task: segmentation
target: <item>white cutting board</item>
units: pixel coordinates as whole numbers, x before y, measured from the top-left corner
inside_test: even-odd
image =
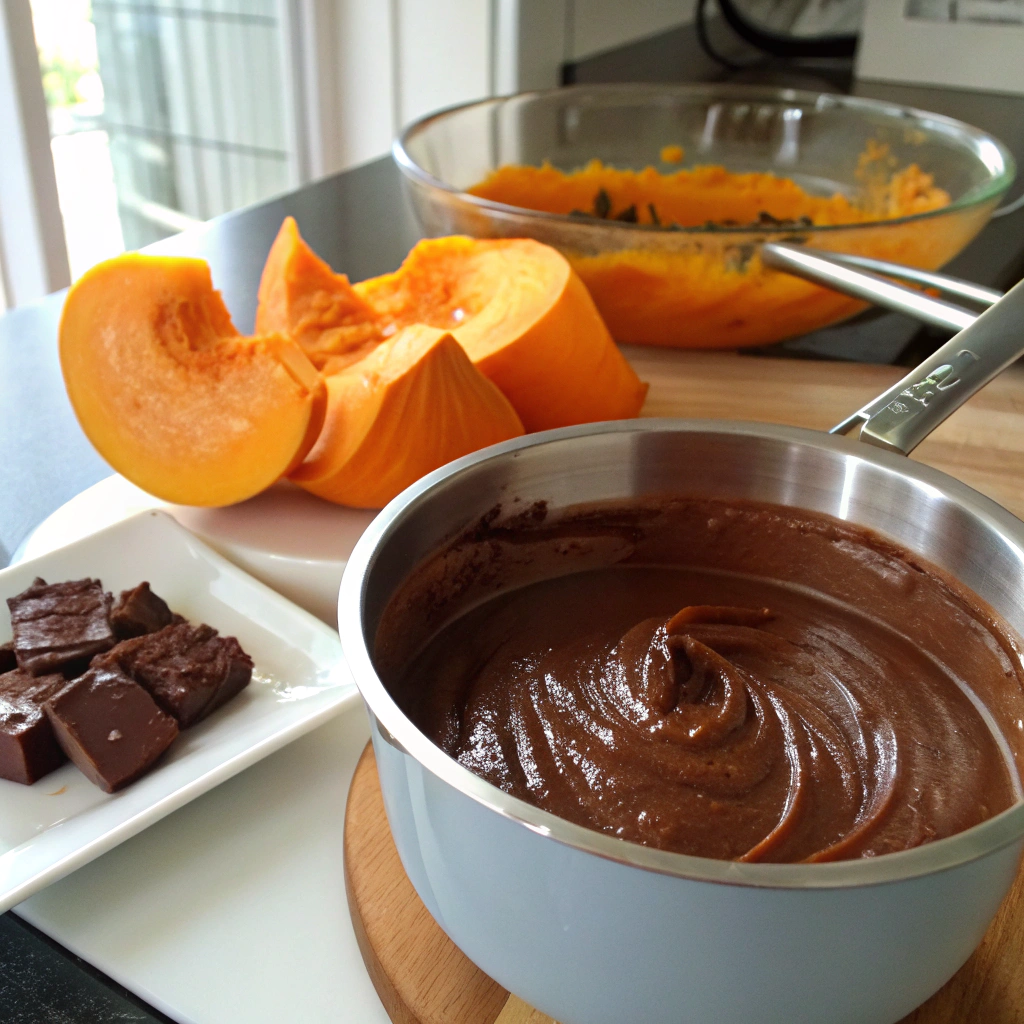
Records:
[[[349,918],[343,878],[343,823],[347,792],[356,763],[369,735],[363,706],[358,705],[19,905],[14,912],[181,1024],[390,1024],[363,965]],[[138,511],[137,490],[116,477],[80,495],[40,526],[20,552],[22,558],[38,555]],[[309,506],[299,498],[310,517],[320,521],[318,544],[331,532],[330,557],[310,567],[314,589],[327,586],[326,575],[338,575],[368,513]],[[280,550],[267,555],[290,574],[302,567],[304,552]],[[244,540],[259,553],[267,549],[266,535]]]
[[[358,706],[244,772],[17,907],[16,913],[181,1024],[347,1024],[390,1024],[365,970],[351,925],[344,888],[342,850],[344,808],[351,775],[369,734],[364,711]]]

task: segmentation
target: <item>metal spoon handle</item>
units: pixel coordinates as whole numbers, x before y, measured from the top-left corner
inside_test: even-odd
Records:
[[[847,433],[860,422],[860,440],[892,451],[908,454],[936,427],[986,384],[1024,353],[1024,285],[1022,281],[890,389],[835,427],[830,433]]]
[[[834,259],[834,254],[826,254],[782,243],[764,243],[760,250],[762,263],[883,307],[908,314],[919,320],[956,331],[960,331],[975,321],[977,315],[961,307],[927,295],[919,291],[901,286],[878,274],[846,266]]]
[[[970,301],[986,307],[992,305],[1002,297],[1003,293],[956,277],[869,257],[845,253],[831,252],[801,246],[799,251],[819,258],[825,259],[844,266],[884,275],[906,281],[911,281],[956,297]],[[783,246],[788,253],[791,247]]]

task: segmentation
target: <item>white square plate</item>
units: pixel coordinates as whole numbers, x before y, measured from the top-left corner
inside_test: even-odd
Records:
[[[86,863],[358,701],[335,631],[225,560],[162,512],[146,512],[43,556],[0,571],[0,599],[21,593],[38,575],[50,582],[94,577],[115,594],[144,580],[176,611],[195,623],[206,622],[223,634],[236,636],[255,664],[252,682],[239,696],[205,720],[182,733],[152,771],[117,794],[106,795],[69,763],[29,787],[0,779],[0,912]],[[0,602],[0,644],[11,637],[9,618]]]

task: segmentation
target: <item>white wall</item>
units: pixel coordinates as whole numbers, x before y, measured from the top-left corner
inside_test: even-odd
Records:
[[[492,3],[482,0],[391,0],[396,65],[395,90],[397,128],[433,110],[491,95]]]
[[[334,169],[353,166],[388,152],[392,137],[395,108],[390,5],[386,0],[335,0],[336,20],[334,27],[335,106],[340,137]]]
[[[335,42],[333,61],[326,61],[320,80],[324,163],[315,170],[324,174],[384,155],[401,127],[432,110],[493,95],[558,85],[562,65],[690,22],[695,0],[306,0],[319,9],[319,28],[314,28],[314,46],[325,31]]]
[[[0,308],[26,304],[70,283],[70,279],[50,146],[48,123],[28,0],[5,0],[0,5],[0,301]]]

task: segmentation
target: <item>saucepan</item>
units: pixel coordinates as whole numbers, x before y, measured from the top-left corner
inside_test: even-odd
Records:
[[[1024,634],[1024,523],[962,482],[904,457],[936,424],[1024,350],[1024,284],[1017,286],[903,381],[841,423],[834,434],[748,422],[671,419],[598,423],[530,435],[472,454],[429,475],[392,501],[368,528],[350,557],[339,596],[339,625],[346,657],[366,703],[388,819],[405,871],[438,924],[479,967],[512,992],[564,1024],[619,1024],[623,1021],[788,1024],[888,1024],[904,1016],[947,981],[974,950],[1016,875],[1024,841],[1024,800],[967,831],[899,853],[834,863],[754,864],[706,859],[656,850],[582,828],[507,795],[460,766],[416,728],[395,703],[374,667],[373,644],[382,613],[401,583],[427,555],[488,511],[515,502],[545,501],[555,511],[579,503],[671,493],[770,502],[825,513],[883,534],[962,581],[1019,634]]]

